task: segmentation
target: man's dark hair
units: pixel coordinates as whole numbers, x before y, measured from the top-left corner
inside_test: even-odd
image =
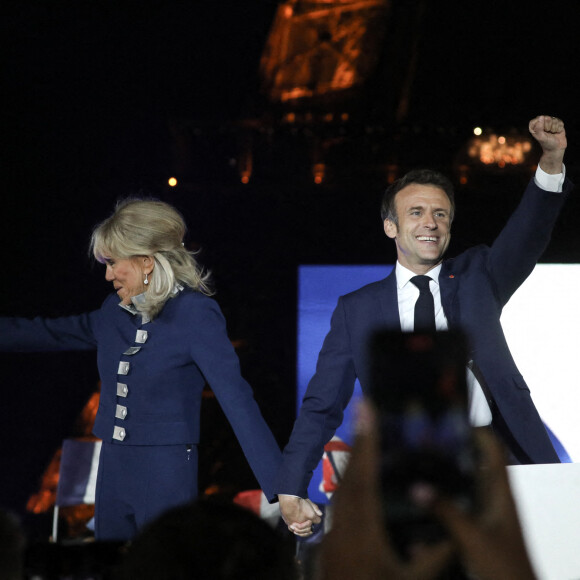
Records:
[[[450,221],[453,220],[455,208],[454,195],[454,188],[450,180],[445,176],[439,172],[428,169],[417,169],[409,172],[397,180],[387,188],[383,196],[381,207],[381,216],[382,220],[388,219],[398,226],[398,218],[395,205],[395,197],[398,192],[408,185],[415,183],[417,184],[430,185],[440,188],[444,191],[449,199],[451,207],[450,214]]]

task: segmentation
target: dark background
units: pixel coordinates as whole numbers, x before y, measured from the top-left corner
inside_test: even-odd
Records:
[[[395,260],[394,248],[383,235],[377,207],[387,179],[377,168],[388,158],[403,172],[413,166],[433,166],[454,176],[455,160],[477,125],[500,132],[526,131],[528,120],[540,113],[564,118],[570,142],[566,160],[569,176],[578,181],[580,8],[577,1],[503,2],[392,2],[394,23],[388,30],[375,73],[354,97],[316,103],[317,110],[346,108],[352,121],[334,129],[341,138],[329,157],[327,177],[321,185],[311,183],[312,143],[318,128],[302,126],[291,132],[279,122],[281,112],[260,89],[259,62],[276,9],[276,1],[52,2],[22,0],[3,3],[1,18],[4,47],[2,125],[3,132],[0,315],[69,315],[98,307],[109,290],[102,267],[86,255],[91,228],[110,213],[117,199],[132,194],[153,195],[176,205],[189,222],[188,247],[201,249],[200,259],[214,274],[218,300],[226,316],[231,340],[237,340],[243,369],[281,446],[286,442],[294,416],[296,269],[302,263],[381,263]],[[0,504],[20,513],[61,439],[74,433],[74,421],[98,381],[93,355],[4,355],[0,355]],[[534,167],[472,171],[468,185],[459,188],[451,254],[475,243],[490,243],[515,205]],[[215,402],[208,398],[204,412],[201,487],[217,482],[234,491],[254,484]],[[575,195],[568,202],[543,261],[580,262],[577,234],[580,205]],[[397,63],[408,61],[410,38],[418,38],[417,67],[411,88],[408,114],[400,121],[394,119],[396,96],[391,79]],[[249,185],[239,183],[239,147],[251,119],[255,168]],[[419,26],[408,15],[420,5],[426,10]],[[171,174],[180,180],[177,188],[166,186]]]

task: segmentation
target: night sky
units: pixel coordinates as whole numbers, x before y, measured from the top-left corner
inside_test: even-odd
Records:
[[[118,198],[137,194],[157,196],[177,205],[189,224],[188,246],[201,249],[200,260],[214,272],[218,300],[227,318],[231,340],[245,340],[239,352],[244,370],[281,445],[286,441],[294,415],[296,267],[301,263],[373,263],[392,260],[394,253],[381,231],[376,209],[383,183],[358,177],[356,166],[341,182],[316,188],[310,183],[307,156],[293,150],[279,171],[269,170],[265,144],[255,158],[255,178],[247,187],[240,184],[235,168],[236,151],[222,135],[243,118],[267,118],[271,107],[260,89],[259,62],[278,3],[271,0],[118,2],[7,0],[1,10],[5,59],[3,68],[2,264],[0,315],[66,315],[96,308],[109,291],[102,268],[86,256],[91,227],[109,214]],[[538,114],[558,115],[566,121],[570,146],[566,158],[569,175],[578,182],[580,71],[580,5],[575,1],[423,2],[426,10],[420,29],[417,67],[413,82],[408,116],[404,122],[409,164],[427,165],[445,156],[452,160],[456,144],[467,141],[473,126],[526,130],[528,120]],[[0,503],[19,511],[60,440],[73,432],[74,419],[98,381],[92,355],[0,355]],[[458,198],[455,251],[475,243],[490,242],[513,207],[526,180],[498,174],[485,182],[490,191]],[[571,198],[545,257],[547,261],[580,262],[577,226],[580,204]],[[390,69],[388,59],[369,83],[373,97],[368,122],[389,117],[387,79],[380,76]],[[203,129],[202,138],[192,141],[185,164],[174,128],[188,122]],[[390,59],[407,58],[396,50],[407,31],[396,30],[386,40]],[[170,191],[165,180],[180,169],[184,186]],[[216,434],[206,424],[216,454],[216,437],[226,449],[228,436]],[[219,423],[219,411],[208,408],[207,417]],[[342,160],[343,177],[350,166]],[[507,184],[498,194],[496,184]]]

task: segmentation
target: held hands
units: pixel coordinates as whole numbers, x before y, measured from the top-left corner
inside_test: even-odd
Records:
[[[316,504],[309,500],[294,496],[289,495],[279,494],[278,497],[281,514],[290,531],[296,535],[302,537],[307,537],[312,535],[312,525],[320,523],[321,519],[322,513]]]
[[[539,163],[541,168],[546,172],[552,174],[562,173],[562,163],[567,143],[566,134],[563,121],[555,117],[545,116],[538,116],[530,121],[529,126],[530,133],[538,142],[542,148],[543,153]]]

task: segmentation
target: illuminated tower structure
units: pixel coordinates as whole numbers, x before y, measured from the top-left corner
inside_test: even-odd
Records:
[[[283,133],[284,129],[295,135],[302,132],[307,138],[313,179],[317,185],[326,179],[329,162],[349,139],[357,142],[357,149],[370,165],[375,162],[368,153],[380,137],[375,132],[391,131],[393,126],[403,121],[408,111],[409,95],[416,65],[424,2],[394,2],[390,0],[316,0],[312,1],[288,0],[279,6],[267,39],[260,65],[263,92],[269,100],[271,119]],[[382,158],[379,165],[393,174],[393,165]],[[351,158],[351,164],[357,165],[363,160]]]

